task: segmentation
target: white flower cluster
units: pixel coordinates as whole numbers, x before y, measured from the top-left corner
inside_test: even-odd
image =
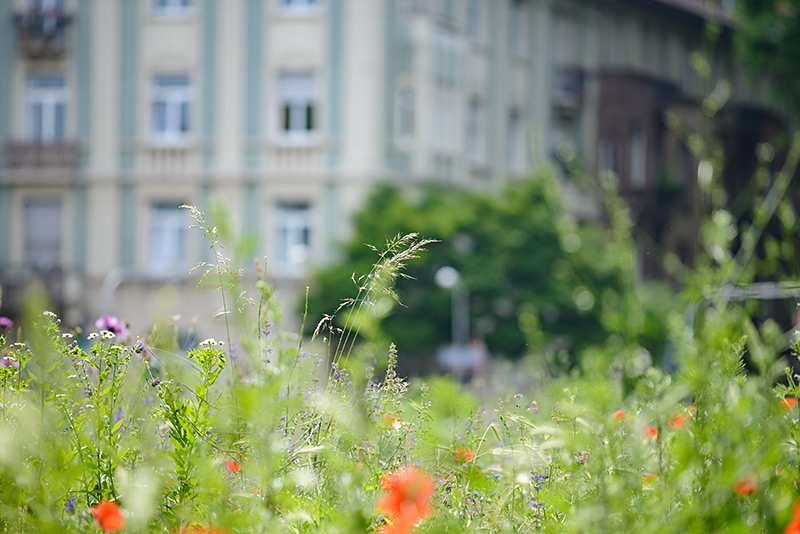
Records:
[[[116,336],[113,332],[106,330],[104,330],[100,332],[100,336],[104,339],[112,339]]]
[[[211,346],[215,345],[219,345],[220,347],[224,346],[224,342],[222,341],[218,341],[213,338],[209,338],[200,342],[199,345],[201,347]]]
[[[73,338],[73,335],[70,333],[63,333],[62,336],[63,339],[69,339]]]
[[[57,318],[57,316],[54,312],[50,311],[45,311],[44,310],[43,315],[46,316],[53,318]]]
[[[89,340],[93,340],[100,336],[99,335],[98,333],[90,333],[87,337]]]

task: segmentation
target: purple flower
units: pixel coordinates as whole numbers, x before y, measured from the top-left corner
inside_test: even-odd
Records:
[[[104,330],[109,331],[122,338],[126,337],[128,334],[125,324],[116,317],[108,315],[102,315],[95,323],[96,328],[102,331]]]
[[[75,495],[71,496],[69,501],[67,501],[64,505],[64,509],[67,514],[72,514],[74,510],[75,504]]]
[[[1,317],[0,318],[0,327],[9,328],[13,327],[13,322],[10,318],[3,316]]]
[[[12,367],[19,370],[19,361],[15,358],[11,356],[0,356],[0,367]]]

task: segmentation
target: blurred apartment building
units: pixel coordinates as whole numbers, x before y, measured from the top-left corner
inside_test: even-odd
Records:
[[[309,267],[335,259],[336,245],[349,231],[349,217],[378,180],[409,185],[428,181],[490,190],[507,179],[521,177],[568,141],[591,173],[614,169],[640,223],[666,245],[690,260],[695,229],[692,204],[694,162],[663,122],[663,111],[672,106],[690,123],[697,118],[702,89],[688,56],[701,46],[705,14],[698,0],[0,0],[0,284],[3,290],[2,316],[18,313],[23,287],[34,277],[41,277],[66,324],[90,326],[100,312],[131,319],[138,334],[158,312],[210,320],[219,295],[198,293],[188,269],[212,256],[181,204],[207,209],[213,197],[224,197],[240,231],[256,235],[258,256],[268,258],[268,277],[285,296],[304,286]],[[753,88],[731,61],[727,34],[723,34],[715,71],[732,82],[727,133],[737,138],[770,128],[772,115],[763,108],[764,88]],[[657,209],[669,191],[668,210]]]

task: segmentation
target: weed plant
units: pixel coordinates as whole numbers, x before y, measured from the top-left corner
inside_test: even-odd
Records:
[[[444,378],[410,386],[395,373],[397,353],[392,345],[384,355],[375,344],[355,347],[349,341],[403,267],[430,243],[410,234],[389,242],[372,272],[357,280],[360,293],[337,312],[351,314],[342,333],[323,326],[319,333],[330,345],[323,357],[305,353],[299,340],[271,332],[277,309],[260,268],[255,299],[247,298],[238,275],[222,257],[218,233],[193,209],[218,261],[204,267],[226,297],[226,318],[238,318],[248,332],[236,348],[232,339],[204,341],[184,356],[157,349],[146,340],[131,342],[107,329],[90,335],[85,350],[51,312],[30,311],[19,344],[0,339],[0,531],[9,533],[140,532],[614,532],[795,532],[792,503],[798,495],[798,378],[777,357],[787,342],[774,322],[755,325],[741,304],[710,294],[693,325],[677,314],[670,319],[678,371],[670,375],[650,367],[631,384],[619,371],[638,347],[612,340],[594,350],[594,367],[587,366],[582,377],[557,380],[542,411],[527,391],[482,406],[458,385]],[[730,272],[738,258],[725,249],[721,256],[712,254],[688,288],[719,286],[721,273]],[[713,237],[731,235],[730,218],[714,212],[707,247],[723,246]],[[756,363],[757,374],[744,373],[744,355]],[[376,362],[385,358],[386,372],[376,377]],[[616,229],[624,239],[626,223],[618,217]]]

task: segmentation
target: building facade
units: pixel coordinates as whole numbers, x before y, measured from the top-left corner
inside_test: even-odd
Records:
[[[255,257],[267,259],[267,277],[284,296],[304,286],[310,268],[336,259],[336,244],[349,233],[349,218],[377,181],[388,180],[410,187],[427,181],[491,190],[508,178],[520,178],[569,142],[590,172],[614,170],[634,203],[658,202],[659,187],[667,183],[692,191],[692,160],[661,119],[666,108],[681,105],[687,118],[697,113],[702,89],[688,59],[700,45],[705,15],[696,0],[0,0],[0,285],[3,289],[2,315],[17,315],[26,283],[40,277],[67,324],[89,326],[101,312],[130,319],[139,334],[158,316],[181,315],[185,324],[198,314],[202,332],[213,332],[218,295],[198,292],[188,271],[196,262],[213,260],[201,233],[188,228],[191,222],[182,203],[209,210],[215,197],[223,199],[239,232],[254,236]],[[749,86],[724,49],[719,57],[720,75],[732,79],[731,103],[761,109],[765,90]],[[674,251],[690,245],[684,237],[660,236]]]

